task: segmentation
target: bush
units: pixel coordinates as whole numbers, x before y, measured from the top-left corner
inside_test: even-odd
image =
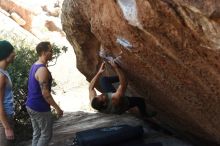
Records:
[[[13,63],[9,66],[8,71],[12,80],[13,84],[14,99],[15,109],[15,135],[16,139],[15,142],[18,146],[21,141],[25,141],[31,139],[32,135],[32,130],[31,121],[27,112],[26,113],[25,103],[24,105],[27,96],[27,92],[28,88],[27,87],[29,71],[31,67],[32,64],[38,59],[35,50],[34,51],[35,46],[31,45],[35,43],[28,43],[24,41],[26,40],[21,40],[19,37],[12,34],[11,36],[7,35],[8,34],[1,33],[0,39],[5,39],[11,42],[15,47],[16,57]],[[53,65],[57,64],[56,63],[56,59],[60,56],[61,53],[66,52],[67,48],[67,47],[63,46],[62,48],[54,44],[52,44],[53,52]],[[53,81],[53,86],[55,86],[57,82]]]
[[[32,128],[30,119],[28,113],[26,112],[25,103],[27,95],[28,87],[27,87],[29,71],[31,67],[32,64],[38,59],[36,54],[34,50],[29,48],[30,46],[26,45],[22,42],[21,45],[16,47],[16,57],[13,63],[9,66],[8,70],[11,77],[13,83],[13,87],[15,106],[15,118],[14,116],[15,121],[15,125],[16,143],[30,139],[32,136]],[[53,60],[58,58],[62,51],[66,51],[66,46],[61,49],[53,43],[52,46],[54,53]],[[55,86],[57,82],[53,81],[53,86]],[[53,65],[55,65],[56,61],[55,62]]]
[[[24,46],[21,46],[18,50],[16,47],[16,57],[13,63],[9,66],[8,70],[12,80],[13,84],[13,89],[15,105],[15,118],[14,116],[15,122],[15,128],[16,140],[19,141],[30,139],[32,135],[31,122],[28,114],[27,114],[25,106],[24,107],[25,100],[27,96],[27,86],[28,76],[29,70],[32,64],[36,61],[37,57],[35,52]]]

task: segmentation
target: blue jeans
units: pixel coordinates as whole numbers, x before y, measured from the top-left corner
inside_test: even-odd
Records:
[[[119,82],[119,80],[118,76],[109,76],[111,77],[103,76],[105,77],[101,77],[99,81],[99,83],[101,87],[101,89],[102,89],[104,93],[112,92],[116,92],[116,90],[114,86],[113,87],[113,83],[115,83]]]
[[[31,119],[33,130],[32,146],[48,146],[50,141],[52,137],[52,128],[53,126],[52,115],[51,111],[47,112],[38,112],[33,110],[28,107],[26,107]]]
[[[104,93],[111,92],[116,92],[116,90],[114,86],[113,87],[113,83],[115,83],[119,82],[119,77],[117,76],[111,76],[109,77],[105,76],[100,78],[99,83]],[[129,109],[137,106],[141,114],[144,115],[146,114],[146,109],[145,100],[143,98],[137,97],[129,97],[125,96],[127,97],[129,102],[129,106],[127,110],[129,110]]]

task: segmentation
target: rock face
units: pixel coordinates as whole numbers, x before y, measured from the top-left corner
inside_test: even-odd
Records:
[[[20,15],[21,18],[19,19],[24,19],[26,21],[24,25],[22,25],[25,29],[29,31],[31,28],[32,22],[32,18],[34,14],[35,13],[31,12],[32,11],[28,9],[21,6],[23,5],[17,3],[20,3],[15,1],[9,0],[1,0],[0,3],[0,7],[1,7],[10,13],[14,14],[12,13],[16,12],[19,16]],[[13,19],[13,14],[12,17]]]
[[[58,31],[57,35],[62,34],[60,35],[64,36],[64,33],[61,28],[60,17],[59,19],[61,9],[60,6],[60,2],[61,4],[62,0],[52,0],[48,1],[42,0],[35,1],[37,0],[29,0],[28,2],[25,0],[0,0],[0,12],[3,13],[1,10],[2,9],[8,13],[7,16],[9,16],[25,29],[33,34],[37,37],[42,40],[51,40],[52,36],[49,36],[48,31],[53,31],[55,36]]]
[[[64,31],[66,32],[67,38],[74,48],[77,59],[77,67],[89,80],[93,77],[102,61],[98,54],[101,46],[113,56],[117,56],[122,51],[122,56],[118,62],[128,78],[130,87],[132,91],[140,96],[145,97],[147,102],[157,110],[159,114],[158,118],[183,133],[189,136],[191,135],[220,144],[220,63],[220,0],[119,0],[65,0],[63,4],[61,18]]]

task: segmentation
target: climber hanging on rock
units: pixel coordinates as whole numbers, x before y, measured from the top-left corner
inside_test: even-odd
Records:
[[[89,96],[91,103],[92,107],[100,112],[110,114],[121,114],[134,107],[138,107],[139,110],[142,116],[147,117],[152,117],[156,115],[156,113],[152,112],[153,113],[146,112],[145,108],[146,108],[144,99],[139,97],[131,97],[125,96],[125,92],[127,88],[127,81],[125,76],[121,69],[117,63],[121,56],[114,58],[110,56],[107,56],[103,51],[99,54],[106,62],[103,61],[98,71],[91,81],[89,87]],[[108,62],[115,71],[117,75],[118,76],[101,76],[105,69],[105,63]],[[98,96],[94,88],[96,83],[99,78],[99,84],[101,87],[102,91],[103,92],[99,95]],[[116,90],[112,83],[116,83],[120,82]]]

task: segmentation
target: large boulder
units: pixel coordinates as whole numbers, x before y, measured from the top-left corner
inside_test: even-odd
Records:
[[[92,0],[65,0],[63,4],[61,18],[64,31],[66,32],[67,38],[74,48],[77,59],[77,68],[90,80],[94,76],[102,60],[99,58],[100,45],[114,56],[116,56],[122,51],[122,57],[117,61],[125,73],[129,81],[130,89],[135,93],[146,98],[146,101],[156,109],[159,113],[158,118],[188,136],[192,135],[203,139],[209,141],[220,144],[220,62],[220,0],[204,0],[202,1],[190,0]]]

